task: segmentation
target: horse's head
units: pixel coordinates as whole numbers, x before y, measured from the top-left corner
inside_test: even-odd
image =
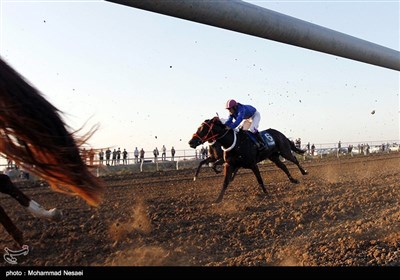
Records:
[[[189,143],[189,144],[191,148],[195,148],[200,145],[207,141],[211,142],[217,140],[222,133],[223,133],[226,128],[226,126],[222,123],[218,117],[213,117],[215,118],[209,119],[204,121],[197,130],[195,134],[194,133]]]

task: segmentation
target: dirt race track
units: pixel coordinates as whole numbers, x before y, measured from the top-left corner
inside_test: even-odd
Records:
[[[0,198],[0,203],[19,228],[25,232],[25,242],[30,248],[28,256],[18,256],[18,266],[154,266],[351,266],[400,266],[400,157],[398,152],[390,154],[307,162],[302,165],[311,173],[303,177],[292,163],[287,163],[294,177],[300,179],[301,183],[297,185],[291,184],[284,173],[270,164],[260,167],[268,192],[268,197],[262,194],[252,173],[242,169],[229,187],[221,204],[217,205],[211,203],[217,198],[223,179],[222,175],[215,175],[208,166],[203,169],[198,180],[193,182],[194,170],[186,170],[118,175],[104,177],[108,189],[103,204],[97,208],[91,208],[80,199],[53,192],[45,185],[30,186],[19,184],[20,189],[47,208],[57,207],[63,211],[63,219],[57,222],[39,219],[32,216],[12,199],[2,194]],[[0,225],[0,248],[18,249],[17,245]],[[9,265],[2,259],[1,266]]]

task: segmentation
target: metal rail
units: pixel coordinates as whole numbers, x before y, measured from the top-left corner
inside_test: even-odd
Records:
[[[238,0],[220,1],[198,0],[175,0],[171,1],[161,0],[106,0],[106,1],[154,12],[226,29],[275,41],[342,57],[378,66],[394,70],[400,71],[400,52],[386,47],[339,32],[289,16],[251,4]]]

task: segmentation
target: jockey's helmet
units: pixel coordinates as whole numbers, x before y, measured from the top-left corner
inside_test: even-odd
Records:
[[[226,109],[228,109],[232,108],[237,105],[237,102],[233,99],[229,99],[226,103]]]

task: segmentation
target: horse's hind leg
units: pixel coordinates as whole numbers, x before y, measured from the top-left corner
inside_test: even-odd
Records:
[[[279,156],[279,155],[271,157],[270,156],[270,160],[275,163],[276,166],[280,168],[280,169],[284,171],[284,172],[292,183],[298,184],[299,182],[298,180],[292,177],[287,167],[284,163],[280,161]]]
[[[256,163],[251,169],[256,177],[259,184],[259,185],[264,193],[267,193],[264,185],[263,180],[262,178],[258,167]]]
[[[9,177],[3,174],[0,174],[0,192],[4,193],[9,195],[18,201],[22,206],[26,207],[29,212],[36,216],[54,219],[58,219],[61,217],[61,213],[57,209],[45,210],[43,207],[33,200],[32,200],[17,188],[11,181]]]
[[[290,146],[288,147],[290,148],[283,150],[285,151],[281,151],[281,155],[286,159],[297,165],[297,166],[302,174],[302,175],[306,175],[309,173],[304,169],[303,169],[296,157],[292,154]]]
[[[304,169],[303,168],[300,164],[296,157],[291,154],[292,155],[288,158],[284,156],[284,157],[290,161],[291,161],[295,164],[296,164],[300,171],[302,175],[307,175],[308,173],[308,171]]]
[[[6,230],[21,247],[23,244],[23,234],[14,224],[8,216],[2,207],[0,205],[0,221]]]

